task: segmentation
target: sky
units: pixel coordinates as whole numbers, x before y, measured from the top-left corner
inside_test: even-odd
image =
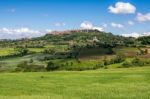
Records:
[[[103,31],[110,32],[117,35],[130,36],[137,37],[145,35],[150,35],[150,1],[146,0],[0,0],[0,39],[15,39],[29,37],[36,37],[40,36],[45,35],[45,33],[57,30],[58,31],[77,29],[98,29],[99,31]]]

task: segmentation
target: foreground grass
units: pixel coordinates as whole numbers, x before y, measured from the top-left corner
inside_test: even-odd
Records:
[[[41,73],[1,73],[0,76],[0,99],[149,99],[150,97],[150,67],[144,67],[140,68],[118,69],[97,70],[93,71],[72,72],[64,71],[57,72]]]

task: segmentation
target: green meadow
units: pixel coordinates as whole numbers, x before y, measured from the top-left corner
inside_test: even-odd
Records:
[[[143,0],[118,0],[0,0],[0,99],[150,99],[150,10],[150,2]]]
[[[14,48],[0,48],[0,56],[4,56],[15,53]]]
[[[93,71],[61,71],[47,72],[43,72],[35,73],[37,72],[27,73],[1,73],[0,76],[0,99],[149,99],[150,97],[150,67],[135,67],[137,68],[109,69],[101,69]]]

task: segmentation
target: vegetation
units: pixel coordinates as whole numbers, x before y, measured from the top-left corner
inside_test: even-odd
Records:
[[[81,71],[71,72],[67,71],[53,72],[27,73],[4,73],[0,75],[0,86],[1,84],[0,91],[1,89],[0,95],[0,99],[32,99],[85,99],[101,99],[99,98],[106,99],[124,99],[122,98],[129,99],[148,99],[150,98],[149,94],[150,94],[149,88],[150,89],[149,83],[150,81],[149,76],[150,78],[150,68],[148,67],[142,67],[138,68],[133,68],[123,69],[125,68],[117,69],[113,69],[88,71],[84,71],[80,72]]]
[[[64,33],[54,34],[48,34],[42,37],[34,38],[30,39],[10,40],[0,40],[0,72],[5,72],[0,74],[0,99],[50,99],[89,99],[130,99],[148,99],[150,94],[149,89],[150,89],[149,84],[150,81],[148,77],[150,76],[150,52],[149,43],[148,39],[139,38],[130,38],[114,35],[111,33],[100,32],[96,30],[77,30]]]
[[[142,36],[144,37],[139,37],[137,40],[141,42],[141,44],[145,45],[149,45],[150,43],[150,36]]]
[[[32,63],[30,63],[26,61],[23,62],[17,65],[17,69],[16,67],[15,71],[26,72],[32,72],[45,71],[45,70],[44,66],[40,65],[36,65]],[[30,60],[30,62],[31,62],[31,61]]]
[[[127,61],[123,62],[122,66],[125,67],[136,67],[141,66],[139,67],[144,66],[150,66],[150,60],[148,59],[144,59],[137,57],[133,58],[131,61]]]
[[[144,58],[145,57],[149,57],[149,48],[142,44],[141,38],[137,39],[133,38],[130,38],[114,35],[111,33],[100,32],[96,30],[76,30],[74,31],[70,31],[65,33],[61,33],[57,35],[52,34],[48,34],[42,37],[34,38],[30,39],[10,40],[4,40],[0,41],[0,46],[1,50],[0,57],[0,71],[20,71],[24,72],[39,71],[43,71],[66,70],[73,70],[77,71],[86,70],[93,70],[101,68],[106,68],[104,69],[112,68],[112,66],[116,64],[120,64],[121,65],[116,67],[132,67],[129,65],[135,65],[139,64],[145,66],[146,64],[140,62],[140,60],[135,60],[134,57]],[[127,60],[132,57],[133,62]],[[141,63],[139,63],[135,62],[137,61]]]
[[[48,62],[48,64],[46,68],[47,71],[50,71],[57,70],[58,66],[57,66],[52,62]]]

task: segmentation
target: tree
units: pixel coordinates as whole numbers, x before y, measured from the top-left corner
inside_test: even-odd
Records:
[[[16,49],[18,53],[22,56],[27,55],[29,51],[27,48],[18,48]]]
[[[29,63],[33,63],[33,59],[31,58],[29,62]]]
[[[144,63],[140,58],[136,57],[132,60],[132,64],[135,66],[144,66]]]
[[[148,54],[148,49],[145,49],[145,54]]]
[[[54,54],[55,53],[55,49],[46,49],[45,48],[44,53],[49,54]]]
[[[30,64],[28,61],[24,61],[24,62],[19,63],[16,68],[15,71],[28,72],[34,72],[45,71],[45,69],[43,65]]]
[[[125,61],[126,58],[125,55],[120,53],[119,55],[118,53],[114,60],[115,63],[120,63],[124,61]]]
[[[138,48],[140,52],[140,55],[143,55],[148,54],[148,49],[146,49],[144,50],[139,47]]]
[[[48,62],[46,69],[48,71],[53,71],[57,69],[58,69],[58,65],[57,67],[53,62],[49,61],[51,62]]]

